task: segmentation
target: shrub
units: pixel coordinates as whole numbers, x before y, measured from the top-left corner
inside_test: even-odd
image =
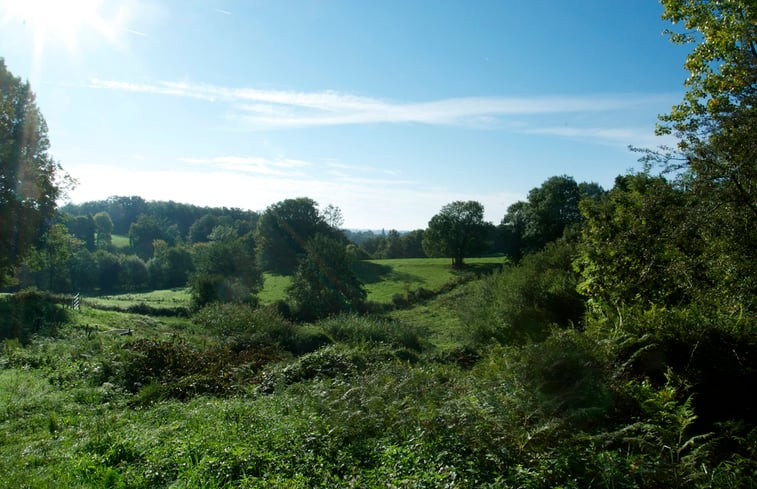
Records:
[[[356,345],[366,343],[382,343],[396,347],[411,349],[417,351],[422,350],[422,331],[416,326],[401,322],[384,319],[362,316],[353,314],[334,317],[322,321],[317,324],[335,341]]]
[[[68,314],[60,304],[64,300],[49,293],[39,291],[35,289],[27,289],[0,300],[0,339],[7,338],[15,338],[23,343],[27,343],[32,335],[39,335],[54,336],[60,326],[68,320]]]
[[[253,347],[276,346],[295,353],[302,353],[314,350],[330,341],[322,332],[296,325],[279,314],[276,307],[255,308],[248,304],[214,303],[203,308],[193,316],[193,321],[204,328],[207,332],[232,344],[244,347]]]
[[[542,251],[524,257],[518,265],[504,269],[481,281],[469,300],[461,305],[460,316],[465,328],[465,333],[474,344],[487,344],[493,340],[503,344],[524,344],[530,341],[542,341],[547,337],[553,325],[564,327],[579,323],[584,311],[584,299],[575,291],[578,277],[571,264],[574,245],[564,241],[558,241],[547,245]]]

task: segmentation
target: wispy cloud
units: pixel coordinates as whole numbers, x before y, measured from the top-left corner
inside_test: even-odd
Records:
[[[222,157],[202,158],[180,158],[179,161],[196,165],[200,165],[229,171],[274,176],[282,176],[295,177],[305,175],[300,169],[311,165],[305,161],[290,159],[282,159],[274,160],[258,157],[220,156]]]
[[[125,28],[127,29],[124,29],[127,33],[143,37],[148,37],[148,34],[144,32],[135,30],[133,29]]]
[[[225,103],[229,106],[230,118],[250,129],[268,129],[319,126],[384,123],[413,123],[433,125],[491,125],[503,116],[525,116],[555,114],[586,113],[621,110],[659,102],[669,96],[665,95],[640,95],[628,94],[575,96],[567,95],[554,95],[519,97],[494,96],[490,97],[463,97],[417,102],[397,102],[332,91],[309,92],[236,88],[178,82],[160,82],[148,84],[138,84],[120,81],[93,79],[90,86],[96,88],[175,96]],[[573,135],[544,128],[545,133],[569,137]]]
[[[233,13],[230,11],[218,8],[215,8],[214,11],[215,11],[222,14],[226,15],[230,15]]]

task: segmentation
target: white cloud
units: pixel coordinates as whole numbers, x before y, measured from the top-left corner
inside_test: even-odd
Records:
[[[602,112],[627,109],[664,100],[668,95],[641,95],[627,94],[575,96],[565,95],[519,97],[461,97],[419,102],[396,102],[331,91],[310,92],[235,88],[180,82],[160,82],[149,84],[137,84],[119,81],[93,79],[90,86],[96,88],[185,97],[227,103],[231,109],[230,117],[242,123],[250,129],[266,129],[319,126],[382,123],[414,123],[434,125],[491,125],[504,116]],[[552,131],[556,135],[565,135]]]
[[[292,177],[305,175],[302,171],[297,171],[292,169],[303,168],[311,165],[304,161],[292,159],[280,159],[274,160],[258,157],[220,156],[222,157],[202,158],[180,158],[179,161],[192,164],[230,171],[268,175],[288,176]]]

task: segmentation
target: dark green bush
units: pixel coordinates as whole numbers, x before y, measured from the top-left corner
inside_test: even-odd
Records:
[[[483,279],[468,300],[460,307],[460,315],[467,337],[475,344],[487,344],[495,341],[501,344],[524,344],[530,341],[543,341],[549,334],[551,326],[567,327],[580,323],[584,310],[584,300],[576,291],[578,277],[571,264],[575,246],[565,241],[549,243],[542,251],[524,257],[518,265],[507,268]]]
[[[24,343],[28,343],[32,335],[55,336],[60,326],[68,320],[68,314],[62,305],[66,300],[46,292],[42,292],[35,289],[27,289],[4,298],[0,298],[0,339],[9,338],[15,338]]]
[[[338,316],[321,321],[317,324],[336,342],[342,342],[355,345],[365,343],[382,343],[396,347],[406,348],[418,351],[422,350],[422,341],[423,331],[417,326],[397,321],[353,314]]]

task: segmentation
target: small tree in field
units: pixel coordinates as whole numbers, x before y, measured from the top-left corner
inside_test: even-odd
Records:
[[[479,253],[485,249],[486,224],[483,218],[484,210],[483,205],[475,201],[457,201],[446,205],[429,222],[429,226],[423,237],[423,248],[426,254],[431,257],[452,257],[452,268],[462,268],[464,264],[464,257]]]
[[[297,314],[301,319],[312,320],[343,312],[348,312],[360,310],[367,296],[362,284],[352,272],[345,245],[337,239],[318,233],[305,244],[305,254],[301,255],[291,286],[287,289],[287,293],[294,305]]]

